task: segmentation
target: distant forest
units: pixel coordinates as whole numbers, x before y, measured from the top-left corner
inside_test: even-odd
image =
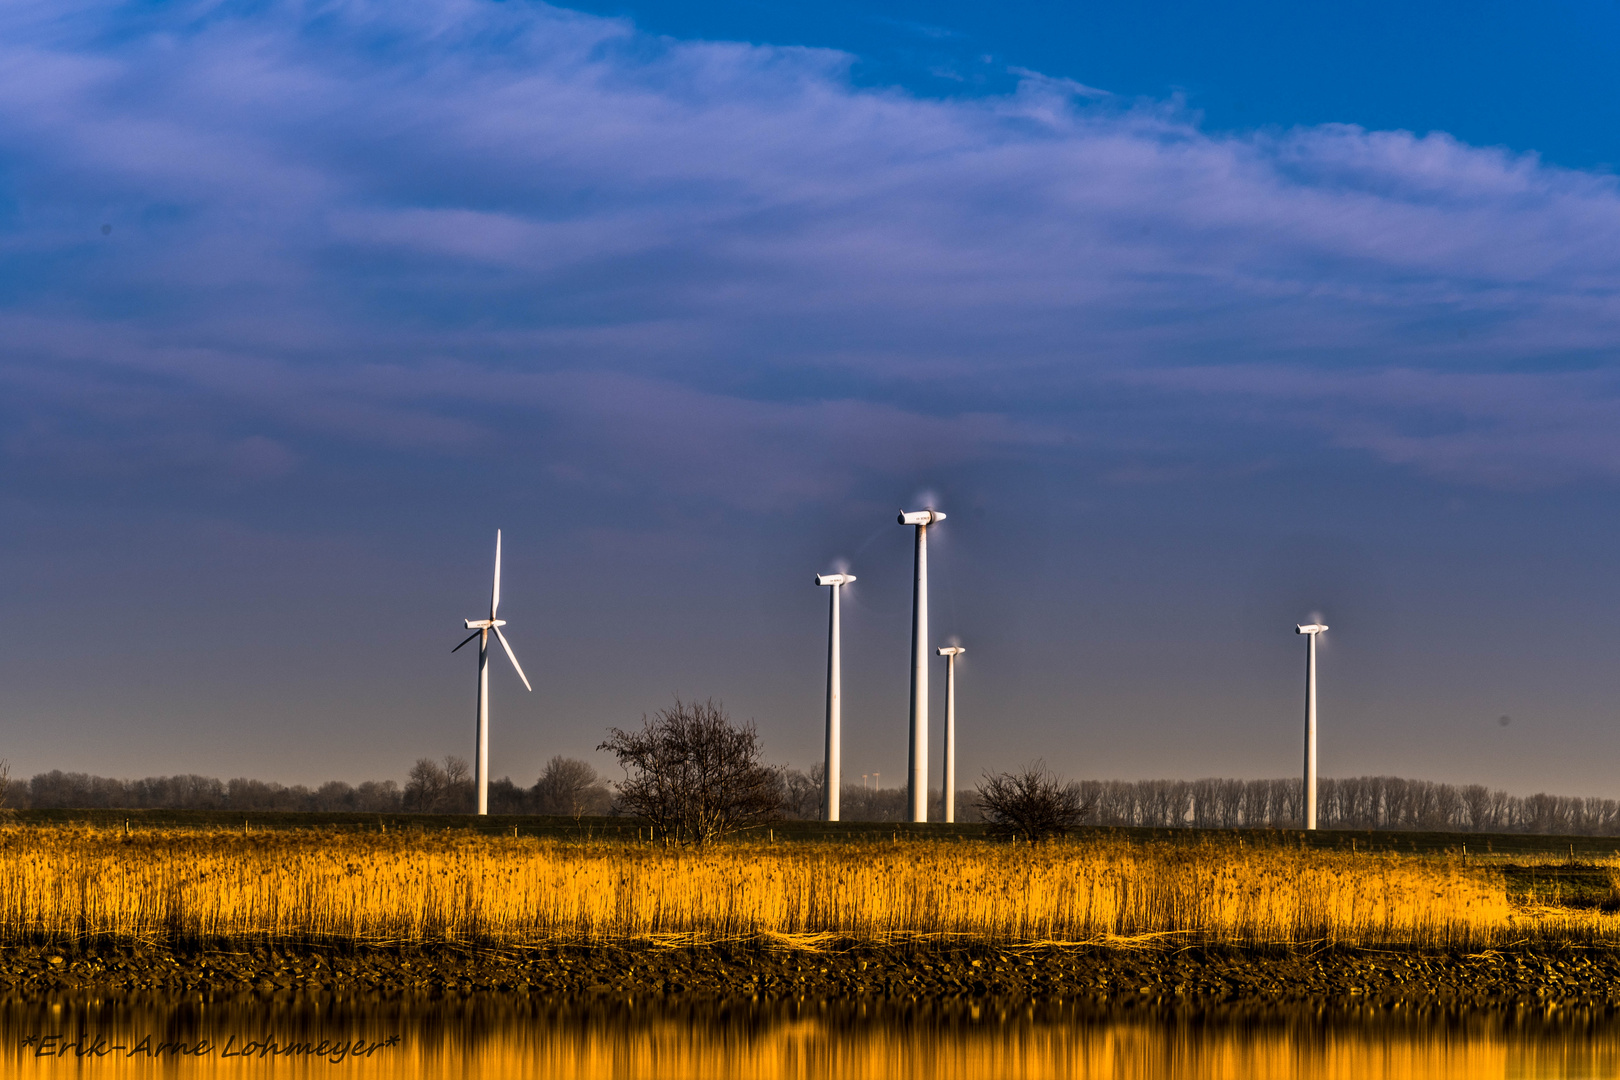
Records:
[[[441,763],[421,758],[412,768],[403,787],[395,780],[365,781],[357,785],[333,780],[314,788],[241,778],[224,781],[195,774],[125,780],[58,771],[38,774],[27,781],[9,781],[4,787],[4,806],[18,809],[91,808],[398,813],[471,813],[474,808],[474,782],[466,761],[451,756]],[[497,814],[600,815],[612,812],[612,795],[605,781],[585,762],[556,756],[533,785],[524,787],[507,777],[489,782],[489,810]]]
[[[1539,833],[1570,835],[1620,835],[1620,800],[1543,794],[1516,796],[1481,785],[1457,785],[1392,777],[1358,777],[1318,780],[1318,823],[1321,828]],[[1083,796],[1092,808],[1089,824],[1209,828],[1298,827],[1301,815],[1303,781],[1297,778],[1285,780],[1082,781]]]
[[[470,813],[473,808],[473,782],[466,762],[454,757],[438,762],[422,758],[412,767],[403,786],[393,780],[348,783],[334,780],[314,788],[239,778],[228,781],[191,774],[128,780],[54,771],[3,783],[4,808],[97,808],[400,813]],[[1516,796],[1480,785],[1455,785],[1390,776],[1319,780],[1318,820],[1322,828],[1499,832],[1583,835],[1620,835],[1620,800],[1547,795]],[[1090,824],[1159,827],[1241,828],[1298,827],[1303,784],[1298,780],[1080,781]],[[533,785],[523,786],[507,778],[490,781],[489,808],[495,814],[605,815],[614,813],[612,787],[586,762],[556,756]],[[899,822],[907,819],[905,790],[845,785],[841,797],[841,818],[851,821]],[[785,817],[809,820],[820,816],[820,768],[781,771]],[[957,795],[956,816],[959,822],[980,821],[975,793],[970,788]],[[934,821],[942,815],[938,790],[931,795]]]

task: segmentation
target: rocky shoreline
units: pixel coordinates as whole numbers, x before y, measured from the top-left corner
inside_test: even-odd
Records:
[[[1620,950],[1572,947],[1493,951],[1476,954],[1358,950],[1264,951],[1190,948],[1164,949],[849,946],[810,952],[747,942],[683,948],[652,946],[555,947],[524,950],[283,947],[179,949],[97,946],[74,948],[30,946],[0,949],[0,987],[23,993],[70,989],[165,991],[499,992],[550,997],[717,997],[920,1000],[979,999],[1215,1002],[1341,999],[1346,1002],[1409,1002],[1620,1006]]]

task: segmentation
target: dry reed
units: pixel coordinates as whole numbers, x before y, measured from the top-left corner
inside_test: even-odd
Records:
[[[133,942],[284,941],[501,946],[632,941],[707,941],[767,937],[808,947],[833,941],[974,940],[1008,943],[1297,945],[1404,946],[1481,949],[1527,939],[1620,940],[1620,919],[1600,914],[1514,908],[1497,878],[1456,858],[1361,855],[1214,841],[1191,845],[1097,841],[1026,845],[919,841],[896,844],[727,844],[696,851],[658,846],[437,834],[142,832],[37,827],[0,830],[0,942],[108,940]]]

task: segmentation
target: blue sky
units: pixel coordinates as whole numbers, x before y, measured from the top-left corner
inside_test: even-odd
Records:
[[[820,746],[822,603],[810,575],[843,559],[862,578],[851,604],[846,776],[904,766],[909,548],[893,512],[931,497],[952,516],[937,538],[936,632],[963,638],[963,776],[1034,758],[1086,776],[1291,775],[1297,762],[1300,647],[1291,623],[1319,611],[1333,627],[1324,657],[1323,773],[1388,773],[1575,793],[1620,795],[1607,765],[1620,750],[1612,651],[1620,255],[1612,6],[1343,8],[1326,21],[1258,5],[1216,20],[1188,9],[826,7],[792,18],[762,7],[560,9],[534,3],[15,4],[0,15],[0,711],[14,766],[136,774],[182,771],[300,780],[401,776],[412,759],[469,747],[471,662],[447,654],[484,591],[494,528],[506,529],[511,636],[538,690],[496,681],[494,771],[532,778],[550,753],[578,753],[677,694],[718,697],[758,723],[775,758],[808,765]]]
[[[1620,113],[1620,10],[1613,3],[1467,4],[1361,2],[1332,5],[1147,3],[833,3],[795,6],[758,3],[595,3],[581,8],[598,14],[631,18],[644,30],[664,35],[832,48],[852,54],[854,80],[868,86],[898,85],[920,95],[969,97],[1012,90],[1021,69],[1074,80],[1128,99],[1179,99],[1202,115],[1204,130],[1243,131],[1257,127],[1350,123],[1373,129],[1446,132],[1467,143],[1536,151],[1545,161],[1575,168],[1611,168],[1620,157],[1614,146]]]

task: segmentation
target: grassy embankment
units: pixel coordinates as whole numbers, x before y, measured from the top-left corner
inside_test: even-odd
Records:
[[[1385,851],[1346,850],[1355,837],[1334,833],[1331,845],[1307,846],[1297,834],[1177,834],[1143,839],[1108,830],[1032,848],[884,828],[868,839],[813,842],[749,839],[694,852],[636,841],[631,828],[615,839],[551,837],[408,828],[380,831],[374,817],[345,831],[21,825],[0,829],[0,944],[299,945],[516,947],[769,941],[797,945],[932,943],[1145,945],[1154,943],[1247,949],[1292,947],[1405,948],[1475,951],[1525,944],[1620,945],[1614,876],[1620,865],[1611,845],[1580,860],[1549,852],[1502,855],[1495,850],[1525,838],[1476,837],[1431,854],[1391,851],[1410,838],[1378,833]]]

